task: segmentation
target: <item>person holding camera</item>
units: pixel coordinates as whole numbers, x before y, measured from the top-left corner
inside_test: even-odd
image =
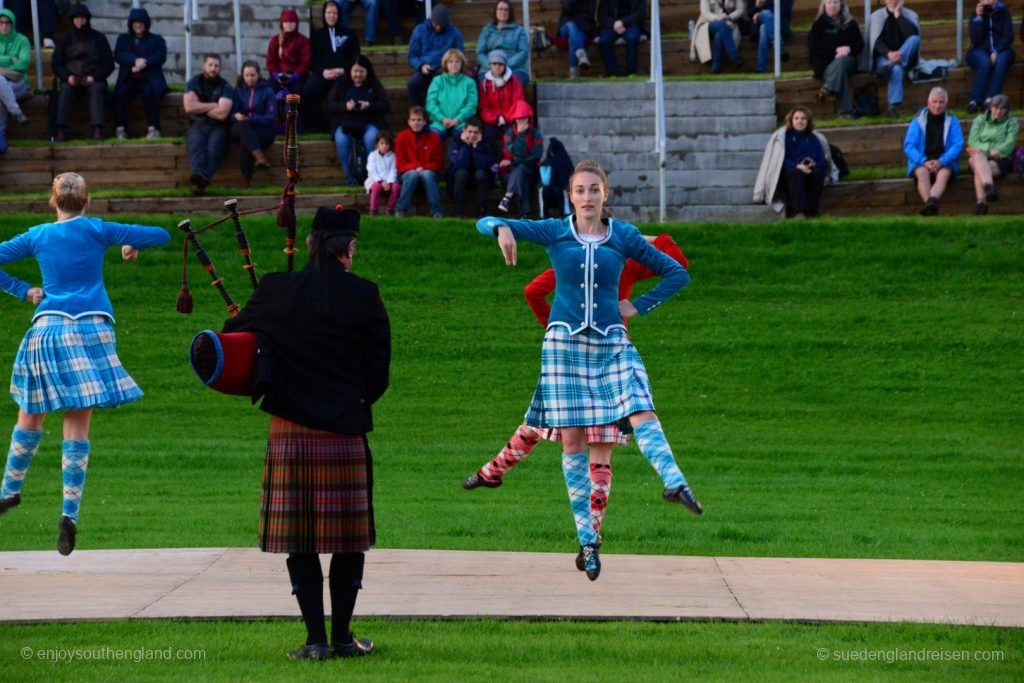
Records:
[[[992,97],[1002,92],[1006,76],[1015,59],[1015,54],[1012,48],[1014,37],[1011,13],[1003,2],[995,0],[980,0],[968,25],[971,46],[966,56],[966,62],[975,72],[970,99],[967,109],[968,114],[974,114],[987,107]]]
[[[338,159],[345,171],[349,186],[359,186],[365,178],[365,158],[375,147],[379,132],[387,127],[386,116],[391,109],[386,90],[376,76],[373,65],[366,55],[360,54],[351,65],[347,76],[338,81],[329,95],[326,107],[331,123]],[[353,154],[353,140],[362,141],[362,149]]]
[[[785,126],[777,130],[770,139],[765,151],[755,184],[753,202],[769,204],[777,213],[785,209],[787,216],[799,219],[820,215],[820,202],[824,186],[838,179],[838,171],[834,168],[827,139],[820,133],[814,130],[812,113],[808,108],[798,105],[785,116]]]

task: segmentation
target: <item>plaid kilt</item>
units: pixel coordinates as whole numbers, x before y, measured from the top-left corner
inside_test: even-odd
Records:
[[[553,326],[545,333],[541,357],[541,374],[530,406],[524,418],[526,424],[535,428],[604,425],[614,424],[620,419],[636,412],[654,409],[647,372],[638,353],[622,329],[612,329],[606,337],[587,329],[572,336],[564,326]]]
[[[621,431],[616,423],[608,425],[601,425],[589,426],[585,427],[586,443],[591,444],[612,443],[617,445],[626,446],[630,441],[630,435]],[[554,442],[561,442],[562,438],[559,428],[550,427],[536,430],[540,437]]]
[[[11,379],[10,392],[15,401],[27,414],[39,414],[62,410],[113,407],[136,400],[142,396],[142,391],[124,369],[116,353],[116,339],[112,322],[107,316],[96,315],[73,319],[60,315],[42,315],[36,319],[24,336],[15,358]]]
[[[372,464],[371,455],[364,435],[344,435],[305,427],[278,417],[271,418],[263,478],[258,538],[261,551],[277,553],[313,553],[364,552],[376,542],[372,502]]]

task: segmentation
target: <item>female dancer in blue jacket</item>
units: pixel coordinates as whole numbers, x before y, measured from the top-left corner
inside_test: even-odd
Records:
[[[38,225],[0,245],[0,264],[30,257],[37,259],[44,286],[38,288],[0,271],[0,290],[38,306],[15,358],[10,391],[19,408],[0,492],[0,515],[21,503],[20,492],[27,469],[39,446],[45,415],[58,410],[66,411],[63,424],[63,508],[59,524],[58,551],[67,556],[74,549],[80,505],[89,457],[89,426],[94,407],[113,407],[139,399],[143,393],[121,365],[116,353],[112,306],[103,283],[103,259],[108,246],[120,245],[124,260],[136,260],[139,248],[163,245],[171,238],[163,228],[113,223],[83,215],[90,201],[84,179],[76,173],[62,173],[53,180],[50,204],[57,214],[56,222]]]
[[[516,239],[531,241],[544,245],[556,274],[556,290],[542,349],[542,370],[534,396],[524,420],[531,428],[560,427],[563,444],[563,471],[576,524],[584,568],[590,580],[596,580],[601,570],[590,506],[590,484],[585,426],[617,423],[618,419],[629,418],[639,449],[663,479],[665,500],[682,504],[698,515],[703,512],[675,461],[654,410],[647,373],[640,356],[627,337],[623,318],[648,314],[689,283],[689,275],[681,265],[649,244],[634,225],[602,217],[608,195],[607,176],[596,162],[585,161],[578,164],[568,186],[575,213],[568,218],[536,221],[484,217],[476,225],[482,234],[496,236],[507,265],[516,265]],[[631,257],[663,277],[658,285],[634,301],[618,300],[618,286],[623,265]]]

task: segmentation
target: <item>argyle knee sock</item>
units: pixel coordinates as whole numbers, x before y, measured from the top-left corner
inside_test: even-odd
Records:
[[[590,463],[591,488],[590,505],[595,533],[600,534],[604,515],[610,492],[612,476],[612,469],[611,464],[602,464]]]
[[[67,516],[77,523],[82,495],[88,466],[90,442],[86,440],[64,440],[62,447],[63,501],[63,515]]]
[[[598,539],[594,527],[590,508],[591,486],[588,464],[588,457],[586,452],[572,454],[563,453],[562,465],[568,494],[574,517],[580,545],[595,544]]]
[[[528,437],[524,427],[520,426],[497,456],[482,467],[480,471],[484,478],[492,481],[502,478],[507,471],[516,465],[523,459],[530,454],[539,442],[539,437],[535,436],[532,438]]]
[[[23,481],[31,462],[37,451],[41,438],[42,432],[26,430],[15,427],[13,431],[2,484],[0,488],[0,499],[8,498],[19,493],[22,487]]]
[[[365,560],[365,554],[360,552],[352,553],[334,553],[331,561],[329,579],[331,610],[331,643],[338,645],[345,645],[352,642],[353,638],[350,627],[358,592],[361,587]]]
[[[688,485],[676,462],[665,437],[660,423],[656,418],[644,422],[634,427],[634,434],[637,444],[643,455],[654,468],[662,480],[666,489],[670,489]]]

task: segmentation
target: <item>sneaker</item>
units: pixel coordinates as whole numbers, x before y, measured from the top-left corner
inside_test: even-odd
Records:
[[[701,503],[696,500],[689,486],[684,485],[671,489],[665,489],[663,492],[663,499],[669,502],[677,502],[683,505],[696,515],[700,515],[704,512]]]
[[[816,95],[816,100],[819,104],[823,102],[829,97],[833,94],[832,91],[828,85],[823,85],[819,90]]]
[[[939,201],[933,197],[927,200],[919,212],[921,216],[936,216],[939,212]]]
[[[510,196],[506,195],[501,200],[498,205],[499,211],[507,213],[509,211],[511,198]]]
[[[996,202],[999,200],[999,196],[994,184],[990,183],[984,184],[984,189],[986,196],[987,202]]]
[[[575,55],[578,61],[580,67],[589,67],[591,64],[585,48],[580,48],[576,50]]]
[[[393,215],[398,218],[404,218],[408,216],[408,212],[396,210]]]
[[[122,126],[117,126],[115,132],[115,138],[118,140],[124,140],[128,139],[128,137],[125,128]]]
[[[988,214],[988,204],[984,202],[980,202],[976,204],[975,215],[983,216]]]
[[[7,498],[0,500],[0,515],[4,514],[8,510],[21,504],[20,494],[14,494]]]
[[[147,132],[145,136],[146,139],[157,139],[161,138],[161,130],[153,126],[148,126]]]
[[[30,121],[26,115],[22,112],[17,113],[14,117],[17,123],[22,126],[26,126],[29,125]]]
[[[71,554],[75,547],[77,527],[74,521],[69,517],[65,515],[61,517],[59,524],[59,534],[57,548],[60,554],[66,556]]]
[[[580,78],[580,72],[579,67],[575,67],[571,66],[569,69],[569,79],[576,79]]]
[[[190,175],[190,183],[193,185],[197,185],[203,187],[209,184],[209,179],[202,173],[197,171],[193,171]]]
[[[330,657],[341,658],[366,656],[372,654],[375,650],[373,641],[368,639],[358,639],[353,637],[352,643],[346,644],[333,644],[330,653]]]
[[[482,486],[488,488],[496,488],[502,486],[502,477],[495,480],[485,478],[481,471],[478,471],[468,477],[462,484],[463,488],[467,490],[471,490]]]
[[[43,39],[43,48],[52,50],[55,49],[55,44],[52,38],[47,37]]]
[[[294,660],[314,660],[319,661],[328,659],[332,654],[326,643],[317,643],[302,646],[297,650],[288,653],[288,658]]]
[[[887,117],[895,119],[899,117],[898,107],[894,105],[888,107],[886,113]]]
[[[976,114],[979,110],[979,106],[977,102],[972,100],[969,103],[967,107],[967,114]]]
[[[594,581],[599,577],[601,566],[598,550],[596,544],[587,544],[580,549],[583,556],[583,564],[587,577],[590,581]]]

